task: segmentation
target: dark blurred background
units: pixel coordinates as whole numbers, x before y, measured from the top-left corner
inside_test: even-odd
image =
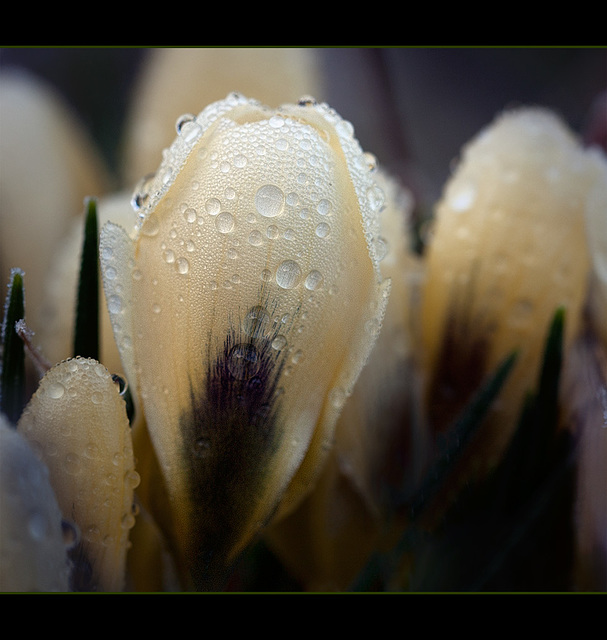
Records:
[[[352,121],[364,149],[374,151],[380,161],[402,177],[428,200],[436,198],[461,145],[504,108],[520,104],[539,104],[556,110],[577,133],[586,134],[593,127],[595,137],[607,118],[605,102],[599,111],[602,125],[596,124],[597,100],[607,89],[607,48],[329,48],[318,49],[328,82],[325,99],[344,117]],[[118,143],[133,84],[149,50],[141,48],[8,48],[0,50],[0,68],[18,66],[26,68],[55,85],[79,114],[94,136],[111,167],[117,164]]]

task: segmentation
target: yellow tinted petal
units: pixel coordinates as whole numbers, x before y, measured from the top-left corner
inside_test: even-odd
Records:
[[[159,153],[172,142],[176,115],[189,112],[197,113],[201,106],[224,98],[228,93],[236,89],[272,107],[277,107],[284,102],[305,94],[322,97],[322,76],[315,49],[285,48],[202,48],[163,48],[148,51],[134,95],[133,108],[127,120],[125,146],[125,177],[132,182],[157,169]]]
[[[540,109],[525,109],[505,113],[468,144],[436,210],[436,223],[428,255],[422,314],[422,327],[427,387],[426,403],[434,429],[444,429],[483,378],[514,350],[519,350],[518,362],[503,391],[492,436],[492,449],[486,453],[490,460],[503,446],[514,428],[525,394],[535,386],[547,328],[557,307],[566,307],[566,347],[577,331],[589,273],[589,261],[584,226],[584,207],[595,175],[588,157],[570,132],[554,114]]]
[[[131,437],[124,403],[117,385],[105,367],[93,359],[75,358],[56,365],[44,377],[18,423],[18,429],[36,450],[49,469],[51,482],[64,518],[76,523],[80,530],[82,551],[76,563],[76,571],[92,572],[83,587],[89,590],[117,591],[124,587],[124,572],[129,530],[134,524],[132,512],[134,489],[139,480],[134,465]]]
[[[289,504],[295,503],[312,482],[330,444],[335,421],[375,340],[364,327],[383,318],[388,281],[381,282],[375,245],[378,229],[375,186],[367,163],[349,125],[324,104],[289,105],[276,112],[235,94],[181,123],[179,136],[163,156],[162,166],[134,200],[141,206],[141,223],[131,235],[112,224],[102,231],[101,248],[104,272],[111,268],[117,276],[112,282],[105,278],[106,293],[126,362],[137,381],[137,389],[174,508],[175,536],[189,565],[203,566],[206,552],[228,562],[269,519],[312,442],[317,451],[289,496]]]

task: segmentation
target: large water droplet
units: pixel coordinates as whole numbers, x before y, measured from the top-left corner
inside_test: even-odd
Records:
[[[176,260],[175,265],[177,272],[181,274],[187,274],[189,270],[189,263],[187,259],[182,257],[181,257]]]
[[[327,199],[323,199],[318,202],[318,203],[316,208],[318,213],[322,215],[326,215],[329,213],[330,209],[330,203]]]
[[[208,214],[213,216],[218,215],[221,209],[221,205],[220,201],[216,198],[209,198],[205,204],[205,209]]]
[[[276,273],[276,281],[279,286],[286,289],[290,289],[294,288],[299,284],[302,274],[300,266],[294,260],[284,260],[279,266]]]
[[[314,290],[318,289],[321,285],[323,280],[323,276],[320,272],[316,270],[312,270],[306,278],[305,283],[305,287],[310,290]]]
[[[284,208],[285,196],[282,190],[278,187],[274,185],[269,184],[261,187],[257,192],[255,198],[255,206],[260,215],[267,217],[274,217],[281,214]]]
[[[284,335],[277,335],[272,342],[272,347],[277,350],[280,350],[285,348],[287,344],[287,341]]]
[[[230,233],[234,228],[234,218],[232,214],[228,212],[221,212],[216,219],[216,226],[217,230],[221,233]]]
[[[324,222],[322,222],[317,225],[315,232],[316,234],[319,238],[324,238],[328,236],[330,232],[330,225]]]
[[[239,380],[247,380],[256,374],[259,369],[259,356],[257,351],[253,345],[247,343],[243,343],[232,348],[228,357],[227,364],[229,370],[233,377]]]

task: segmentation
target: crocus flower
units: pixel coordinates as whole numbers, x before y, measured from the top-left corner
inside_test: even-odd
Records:
[[[494,425],[486,430],[485,452],[475,459],[490,467],[508,442],[526,396],[536,383],[542,355],[543,339],[555,310],[561,306],[567,309],[565,351],[580,329],[581,311],[586,299],[590,265],[585,223],[585,208],[592,205],[589,195],[600,178],[600,155],[586,152],[556,115],[541,109],[522,109],[502,114],[467,145],[438,205],[427,258],[422,307],[423,370],[426,378],[425,405],[432,428],[440,433],[461,408],[482,379],[513,351],[518,351],[518,361],[491,419]]]
[[[213,584],[266,522],[293,509],[314,481],[332,441],[336,419],[371,350],[384,313],[390,285],[379,272],[380,239],[378,214],[382,193],[349,124],[327,106],[309,99],[274,110],[236,93],[205,108],[199,115],[179,118],[175,142],[165,151],[160,169],[133,196],[141,218],[129,232],[110,222],[102,229],[100,247],[106,297],[126,375],[140,401],[170,499],[170,521],[163,525],[181,561],[197,586]]]

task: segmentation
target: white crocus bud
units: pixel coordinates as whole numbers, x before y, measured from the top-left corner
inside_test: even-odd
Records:
[[[142,407],[168,490],[172,508],[171,539],[198,589],[216,586],[217,577],[279,508],[282,514],[292,509],[312,485],[331,445],[335,422],[375,342],[375,332],[368,332],[369,323],[381,323],[390,285],[379,271],[379,210],[383,197],[350,125],[327,106],[309,99],[273,111],[236,93],[192,116],[178,119],[178,136],[164,154],[160,168],[134,195],[141,222],[128,233],[113,223],[102,229],[100,249],[106,296],[124,369]]]
[[[49,480],[49,470],[38,458],[25,438],[0,414],[0,592],[64,592],[69,590],[69,567],[62,515]]]
[[[139,484],[139,476],[135,470],[130,430],[119,382],[99,363],[93,359],[75,358],[60,363],[47,372],[16,425],[49,469],[51,483],[64,518],[75,523],[80,531],[80,545],[74,563],[74,589],[79,590],[119,591],[124,588],[125,566],[129,532],[133,525],[134,488]]]
[[[426,404],[434,429],[441,430],[448,426],[480,383],[513,351],[518,351],[517,363],[507,381],[487,427],[486,448],[478,459],[491,464],[503,449],[516,425],[526,393],[535,391],[548,327],[558,306],[566,309],[565,352],[580,327],[581,312],[587,293],[590,264],[585,227],[585,210],[599,178],[594,155],[585,150],[556,115],[544,109],[526,108],[504,113],[468,144],[438,206],[431,245],[428,254],[422,314],[422,332],[427,379]]]

